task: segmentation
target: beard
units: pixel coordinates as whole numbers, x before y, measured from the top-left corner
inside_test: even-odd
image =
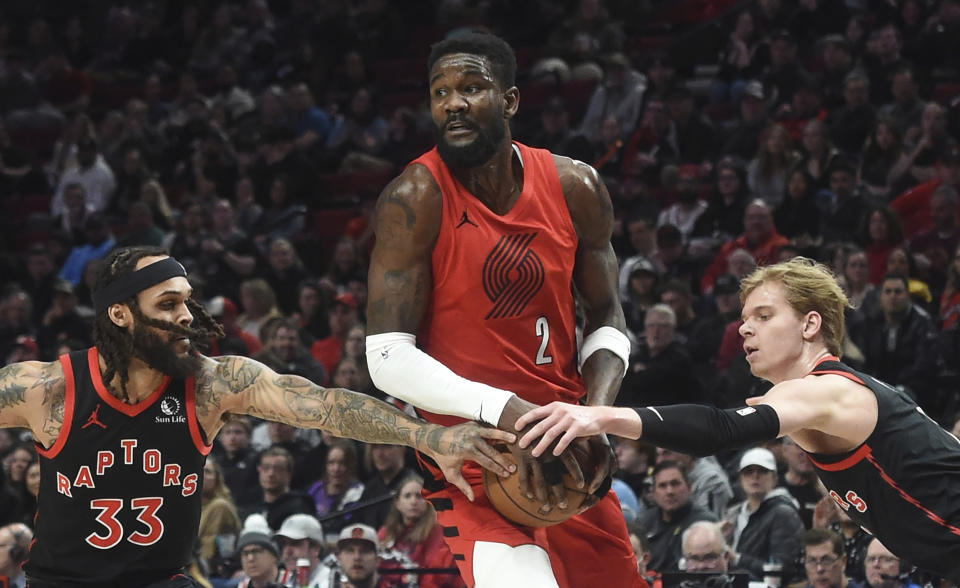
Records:
[[[476,136],[473,141],[467,144],[454,146],[447,141],[444,130],[451,121],[452,116],[440,126],[434,125],[434,131],[439,154],[444,162],[450,167],[459,168],[470,168],[477,167],[489,161],[497,151],[503,142],[506,135],[506,122],[502,117],[502,111],[499,116],[495,115],[485,127],[461,118],[460,122],[476,132]]]
[[[172,342],[153,331],[139,320],[135,324],[133,334],[133,355],[144,362],[152,368],[175,379],[184,379],[199,372],[202,365],[202,359],[197,349],[189,342],[186,355],[179,355],[175,350]],[[166,332],[174,332],[161,326],[156,326]]]

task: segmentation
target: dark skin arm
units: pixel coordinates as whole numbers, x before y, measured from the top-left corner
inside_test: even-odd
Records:
[[[471,423],[445,428],[410,416],[385,403],[366,395],[339,388],[323,388],[302,377],[278,374],[260,363],[246,357],[224,356],[207,360],[196,380],[196,406],[198,419],[210,438],[220,429],[227,414],[245,414],[298,427],[321,429],[339,437],[347,437],[370,443],[408,445],[432,457],[442,469],[445,476],[472,501],[474,493],[459,472],[464,460],[469,459],[503,476],[509,475],[507,462],[485,439],[511,443],[513,436],[498,430]]]

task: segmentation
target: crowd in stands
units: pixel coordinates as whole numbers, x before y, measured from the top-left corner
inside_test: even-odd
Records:
[[[803,254],[830,265],[855,306],[848,311],[844,360],[909,394],[936,422],[953,429],[960,406],[960,0],[569,0],[388,2],[384,0],[97,0],[81,3],[8,3],[0,20],[0,256],[0,363],[45,360],[91,345],[91,289],[100,258],[117,245],[164,245],[187,269],[197,298],[224,326],[226,338],[208,343],[206,353],[250,355],[274,369],[384,398],[370,383],[364,351],[367,259],[372,243],[371,217],[377,194],[409,161],[432,146],[425,63],[430,42],[477,27],[500,34],[517,50],[520,112],[511,123],[514,139],[592,164],[599,171],[614,203],[620,293],[633,350],[618,402],[625,405],[694,402],[733,407],[769,386],[750,374],[739,337],[739,280],[757,266]],[[195,572],[217,586],[295,585],[298,567],[308,566],[310,586],[341,586],[384,567],[453,568],[431,505],[423,501],[416,457],[404,448],[361,444],[279,424],[238,418],[224,425],[204,474],[204,501]],[[834,588],[879,585],[877,570],[896,558],[849,520],[818,484],[805,453],[788,440],[728,455],[695,458],[620,439],[618,489],[644,571],[739,569],[761,582],[765,563],[778,563],[784,581]],[[36,449],[18,430],[0,430],[0,523],[32,523],[39,479]],[[384,574],[378,586],[463,586],[456,574]]]

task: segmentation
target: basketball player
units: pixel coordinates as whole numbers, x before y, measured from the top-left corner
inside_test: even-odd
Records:
[[[433,46],[429,60],[430,99],[438,146],[411,163],[380,195],[375,218],[376,241],[369,272],[367,357],[375,386],[418,407],[427,420],[447,425],[471,418],[510,429],[518,416],[535,406],[553,401],[611,404],[616,394],[630,352],[617,292],[617,263],[610,243],[613,221],[611,200],[596,171],[584,164],[510,141],[509,123],[519,105],[513,50],[494,35],[473,33],[455,36]],[[596,506],[558,526],[538,530],[514,525],[498,515],[480,491],[474,504],[461,499],[443,479],[429,495],[467,585],[481,587],[524,587],[643,586],[616,495],[604,489]],[[548,508],[565,508],[565,495],[558,490],[557,471],[518,452],[520,482]],[[610,470],[610,451],[595,436],[590,442],[604,460],[596,476],[584,482],[585,490],[596,491]],[[584,344],[577,350],[574,286],[586,319]],[[471,465],[463,473],[474,486],[481,487],[480,471]],[[567,468],[575,475],[582,473],[566,459]]]
[[[439,459],[448,473],[470,493],[471,489],[455,477],[464,456],[506,474],[491,456],[497,453],[482,437],[499,440],[505,436],[473,424],[447,429],[413,419],[385,404],[344,389],[324,389],[298,376],[282,376],[245,357],[203,357],[190,344],[223,334],[222,329],[191,297],[192,290],[182,266],[156,248],[137,247],[116,249],[106,257],[93,294],[96,315],[93,330],[94,348],[65,355],[52,363],[24,362],[0,369],[0,426],[31,429],[40,455],[41,479],[35,540],[25,565],[29,588],[70,587],[167,587],[195,585],[179,571],[190,561],[200,519],[202,467],[212,441],[229,414],[245,414],[377,443],[405,443]]]
[[[532,411],[518,420],[517,427],[524,427],[542,418],[519,442],[525,447],[543,435],[533,452],[540,455],[559,436],[558,451],[576,436],[606,432],[647,441],[675,450],[702,455],[787,435],[809,454],[818,474],[836,502],[852,518],[903,559],[954,580],[960,579],[960,442],[925,415],[907,395],[870,376],[854,370],[839,361],[848,299],[827,269],[802,257],[758,269],[741,283],[744,349],[753,374],[776,384],[765,396],[747,399],[748,407],[727,410],[695,405],[681,405],[640,408],[599,409],[555,404]]]

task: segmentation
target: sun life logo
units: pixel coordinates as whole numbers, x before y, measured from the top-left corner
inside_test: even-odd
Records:
[[[166,396],[161,403],[160,408],[163,413],[168,416],[172,416],[178,413],[180,409],[180,402],[175,398],[171,396]]]

